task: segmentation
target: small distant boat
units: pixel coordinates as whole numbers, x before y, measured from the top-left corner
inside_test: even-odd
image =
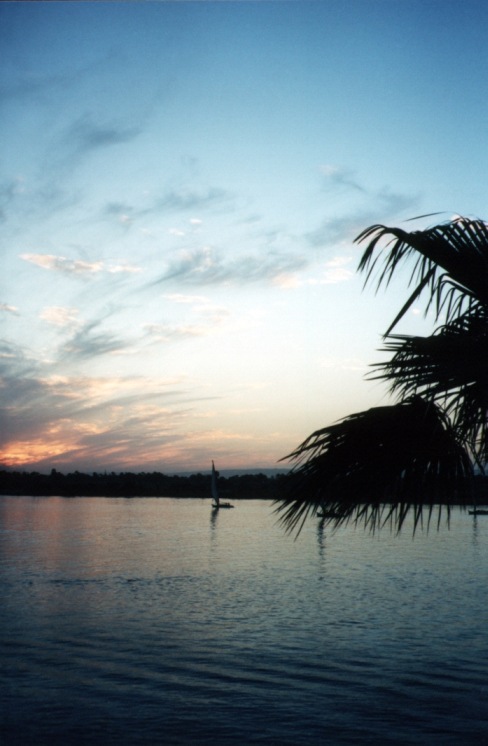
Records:
[[[217,485],[217,473],[214,466],[214,462],[212,459],[211,491],[213,500],[212,507],[213,510],[217,510],[221,508],[234,508],[233,504],[226,502],[221,502],[219,497]]]
[[[474,508],[476,509],[470,510],[468,511],[470,515],[488,515],[488,509],[478,509]]]

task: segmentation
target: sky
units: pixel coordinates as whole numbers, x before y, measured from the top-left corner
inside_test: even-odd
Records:
[[[352,413],[390,402],[384,383],[367,379],[369,365],[380,358],[381,336],[407,296],[408,267],[389,290],[376,293],[356,271],[362,248],[353,239],[372,223],[420,228],[457,215],[488,217],[487,3],[480,0],[338,0],[247,2],[180,2],[0,2],[0,367],[0,467],[41,471],[208,471],[212,458],[220,469],[273,468],[310,433]],[[425,334],[433,325],[420,303],[397,331]],[[409,218],[439,211],[441,215],[405,224]]]

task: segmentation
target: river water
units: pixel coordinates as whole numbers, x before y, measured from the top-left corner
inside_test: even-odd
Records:
[[[237,501],[235,509],[212,514],[208,499],[0,497],[0,745],[88,744],[261,744],[292,745],[393,744],[488,745],[488,518],[454,512],[449,529],[412,534],[407,527],[398,537],[386,530],[374,536],[349,526],[332,533],[310,520],[297,540],[284,534],[268,501]]]

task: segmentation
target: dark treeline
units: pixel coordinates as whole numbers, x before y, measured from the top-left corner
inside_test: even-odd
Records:
[[[210,474],[197,473],[189,475],[168,475],[158,472],[91,473],[87,474],[76,471],[65,475],[53,468],[49,474],[0,470],[0,495],[64,496],[135,497],[194,497],[211,498]],[[218,480],[219,492],[222,498],[245,499],[268,499],[272,500],[281,498],[293,484],[293,474],[278,474],[271,476],[261,473],[236,475],[227,477],[220,476]],[[485,505],[488,500],[488,477],[477,476],[472,479],[469,491],[474,502]]]
[[[210,474],[197,473],[188,476],[166,475],[158,472],[144,473],[96,473],[88,474],[77,472],[64,474],[52,469],[49,475],[36,472],[0,471],[0,495],[22,495],[45,496],[53,495],[66,496],[180,497],[211,497]],[[285,475],[268,476],[262,473],[220,477],[218,483],[221,496],[231,498],[258,498],[275,499],[280,493]]]

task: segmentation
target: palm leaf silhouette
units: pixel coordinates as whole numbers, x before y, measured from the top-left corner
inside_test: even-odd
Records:
[[[389,382],[391,392],[399,397],[399,403],[354,414],[340,422],[315,432],[285,458],[295,463],[288,480],[288,491],[277,503],[277,511],[287,530],[300,530],[308,515],[325,514],[325,520],[336,526],[351,520],[375,528],[389,521],[399,529],[411,510],[414,515],[414,528],[421,523],[424,507],[430,520],[434,505],[450,507],[470,499],[474,463],[483,468],[488,454],[488,228],[484,221],[461,218],[428,229],[409,232],[375,224],[358,235],[356,242],[369,241],[357,268],[365,274],[365,286],[375,279],[377,291],[383,284],[387,286],[404,262],[413,261],[409,285],[414,288],[386,331],[384,351],[391,355],[389,360],[374,365],[373,377]],[[433,308],[436,321],[441,323],[431,336],[421,338],[391,333],[411,307],[426,293],[427,297],[425,312]]]
[[[395,514],[398,529],[411,508],[415,508],[416,523],[420,520],[423,506],[428,506],[430,519],[432,507],[440,502],[448,505],[465,499],[467,486],[466,478],[472,474],[471,462],[442,411],[435,405],[416,396],[396,405],[374,408],[350,416],[340,422],[315,432],[286,458],[296,462],[290,475],[289,494],[280,499],[277,510],[288,531],[299,530],[307,516],[323,512],[328,522],[337,526],[352,519],[374,527],[382,522],[385,504],[395,506],[386,512],[387,519]]]
[[[365,285],[371,281],[377,269],[377,289],[384,284],[388,285],[401,263],[413,256],[415,260],[409,284],[416,283],[416,287],[386,332],[386,337],[427,287],[430,293],[427,309],[434,305],[437,320],[444,310],[447,323],[465,310],[471,313],[479,304],[488,307],[488,226],[484,221],[460,218],[447,224],[442,224],[423,231],[407,232],[401,229],[375,225],[362,232],[355,240],[359,243],[369,238],[369,243],[360,261],[358,270],[366,273]],[[387,253],[379,250],[383,238],[389,238]],[[382,260],[383,268],[378,269]]]
[[[451,422],[459,437],[469,449],[474,459],[480,467],[486,460],[488,396],[488,319],[485,312],[472,315],[465,315],[450,324],[443,326],[432,336],[422,337],[391,335],[387,338],[384,350],[392,355],[389,361],[372,366],[377,372],[371,378],[382,379],[390,383],[390,390],[403,398],[416,394],[438,403],[450,417]]]

